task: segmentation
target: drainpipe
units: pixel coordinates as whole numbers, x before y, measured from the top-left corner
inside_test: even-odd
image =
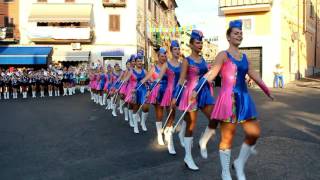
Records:
[[[300,44],[300,0],[298,0],[298,7],[297,5],[298,9],[298,37],[297,41],[298,51],[298,79],[301,79],[300,66],[300,46],[299,48]]]
[[[318,37],[317,35],[318,31],[318,0],[316,0],[315,11],[315,20],[316,18],[315,27],[315,43],[314,58],[314,62],[313,75],[315,75],[315,69],[317,66],[317,53]]]

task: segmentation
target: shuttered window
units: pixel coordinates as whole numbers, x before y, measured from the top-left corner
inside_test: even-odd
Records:
[[[109,31],[115,32],[119,32],[120,30],[120,15],[109,15]]]

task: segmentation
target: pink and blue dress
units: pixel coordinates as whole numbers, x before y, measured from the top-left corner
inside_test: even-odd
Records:
[[[188,111],[194,111],[198,109],[204,108],[207,105],[213,105],[215,102],[211,88],[209,83],[205,81],[205,83],[198,94],[197,98],[195,102],[189,106],[189,100],[192,95],[192,92],[196,86],[200,78],[202,78],[208,71],[208,66],[205,60],[202,58],[199,63],[194,60],[190,57],[186,57],[188,58],[184,59],[188,61],[188,65],[186,77],[187,82],[183,91],[180,102],[178,108],[179,110],[183,111],[187,110]]]
[[[255,105],[248,91],[246,82],[245,77],[248,72],[249,65],[247,57],[244,53],[241,60],[234,59],[230,53],[226,51],[228,59],[223,64],[220,71],[222,80],[221,85],[221,89],[217,98],[215,106],[211,115],[211,118],[217,120],[234,123],[240,123],[248,120],[257,118],[257,113]]]
[[[164,107],[167,107],[171,105],[171,101],[173,98],[175,92],[175,88],[179,80],[180,76],[181,68],[181,64],[178,64],[180,65],[176,67],[174,66],[168,61],[167,64],[167,68],[165,73],[167,77],[167,85],[161,102],[160,105]]]

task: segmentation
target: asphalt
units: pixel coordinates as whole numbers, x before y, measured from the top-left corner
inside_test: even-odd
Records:
[[[112,117],[110,112],[90,101],[89,94],[63,97],[9,100],[0,100],[0,180],[44,180],[65,179],[90,180],[101,179],[105,180],[114,179],[128,180],[143,179],[149,180],[166,179],[219,179],[221,170],[218,151],[219,131],[217,137],[209,142],[208,146],[209,156],[207,160],[202,159],[196,144],[193,149],[193,153],[196,163],[200,166],[200,171],[193,172],[186,169],[183,162],[184,150],[179,144],[178,137],[174,136],[177,155],[173,157],[167,153],[166,147],[157,146],[153,108],[147,122],[148,132],[135,135],[122,116],[116,118]],[[246,167],[247,179],[276,180],[288,179],[292,180],[316,180],[320,179],[320,94],[320,89],[292,86],[288,88],[272,90],[276,98],[275,102],[269,101],[259,90],[253,89],[251,92],[257,106],[262,129],[262,134],[257,145],[258,154],[250,157]],[[232,160],[237,156],[244,137],[241,127],[239,125],[236,135],[232,152]],[[201,133],[207,124],[207,120],[200,114],[195,134],[195,144],[199,139]],[[233,179],[236,179],[234,171],[232,171]]]

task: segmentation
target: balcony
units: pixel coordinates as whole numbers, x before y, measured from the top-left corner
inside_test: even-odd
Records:
[[[103,6],[106,7],[126,7],[126,0],[103,0]]]
[[[90,27],[34,27],[36,28],[29,29],[29,36],[32,41],[36,43],[89,43],[91,42],[93,37],[93,33]]]
[[[6,27],[0,28],[0,43],[5,44],[14,43],[18,43],[19,38],[18,34],[19,33],[15,31],[18,30],[13,26],[8,26],[10,27]]]
[[[231,14],[245,13],[258,12],[267,12],[271,10],[272,4],[273,1],[271,0],[220,0],[219,3],[219,7],[222,12],[226,15]]]

